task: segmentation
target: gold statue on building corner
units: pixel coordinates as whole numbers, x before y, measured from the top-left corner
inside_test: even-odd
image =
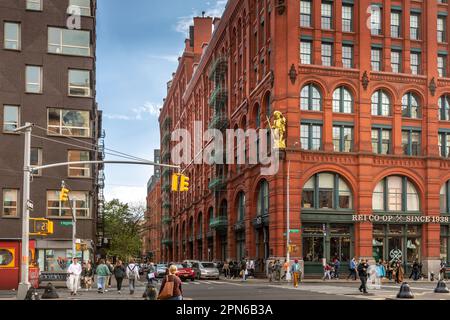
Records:
[[[272,133],[274,141],[274,148],[277,149],[282,150],[286,149],[286,141],[285,137],[286,129],[286,119],[280,111],[275,111],[273,115],[274,117],[274,121],[272,126],[270,123],[270,119],[268,122],[270,126]]]

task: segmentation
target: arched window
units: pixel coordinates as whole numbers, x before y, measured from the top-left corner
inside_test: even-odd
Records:
[[[301,92],[301,110],[320,111],[322,110],[322,98],[321,94],[319,90],[315,85],[311,84],[304,86]]]
[[[446,121],[450,120],[450,95],[448,94],[446,94],[441,97],[440,97],[438,102],[439,110],[439,120]]]
[[[440,212],[443,214],[450,214],[450,180],[449,180],[441,187],[440,194]]]
[[[320,173],[313,176],[303,187],[302,200],[302,209],[353,209],[353,196],[351,190],[348,185],[340,175],[335,173]]]
[[[260,128],[261,126],[261,109],[259,105],[257,105],[257,107],[255,109],[255,118],[256,128]]]
[[[245,194],[244,192],[240,192],[238,195],[237,200],[237,206],[236,210],[237,214],[237,221],[239,222],[244,221],[245,217]]]
[[[390,176],[379,182],[374,191],[373,196],[373,210],[377,211],[392,212],[416,212],[420,211],[420,202],[418,193],[414,185],[407,177],[401,176]]]
[[[225,200],[223,201],[222,201],[219,211],[219,216],[222,217],[227,217],[227,201]]]
[[[260,182],[258,190],[257,203],[257,215],[260,216],[265,216],[269,214],[269,194],[268,181],[264,180]]]
[[[348,89],[342,86],[342,87],[338,88],[334,91],[333,98],[333,112],[338,113],[352,113],[353,111],[353,99],[352,95]]]
[[[391,114],[391,102],[389,97],[386,92],[382,90],[377,90],[372,96],[372,115],[375,116],[390,116]]]
[[[208,226],[213,222],[214,218],[214,211],[212,207],[210,207],[208,211]]]
[[[269,93],[267,93],[265,99],[265,104],[266,116],[269,118],[271,118],[272,113],[272,109],[271,102],[272,104],[271,94]]]
[[[201,240],[203,233],[203,217],[201,211],[198,216],[197,223],[197,232],[198,238],[200,238]]]
[[[416,95],[412,93],[408,93],[402,97],[402,113],[403,117],[410,118],[414,118],[416,119],[421,117],[420,112],[420,106],[419,101]]]

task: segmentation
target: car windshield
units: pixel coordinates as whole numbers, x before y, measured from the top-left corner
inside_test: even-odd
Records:
[[[212,263],[202,263],[201,266],[202,264],[203,268],[215,268],[215,265]]]
[[[176,265],[177,269],[182,269],[187,268],[181,264],[176,264],[175,267]]]
[[[166,266],[161,264],[162,265],[157,265],[157,268],[166,268]]]

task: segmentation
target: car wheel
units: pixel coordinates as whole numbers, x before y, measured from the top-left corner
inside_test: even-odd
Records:
[[[195,280],[194,276],[192,279],[191,277],[191,282],[194,282]]]

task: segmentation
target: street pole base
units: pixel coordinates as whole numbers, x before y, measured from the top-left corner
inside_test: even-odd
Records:
[[[19,283],[17,294],[17,300],[25,300],[27,293],[31,286],[31,284],[29,283]]]

